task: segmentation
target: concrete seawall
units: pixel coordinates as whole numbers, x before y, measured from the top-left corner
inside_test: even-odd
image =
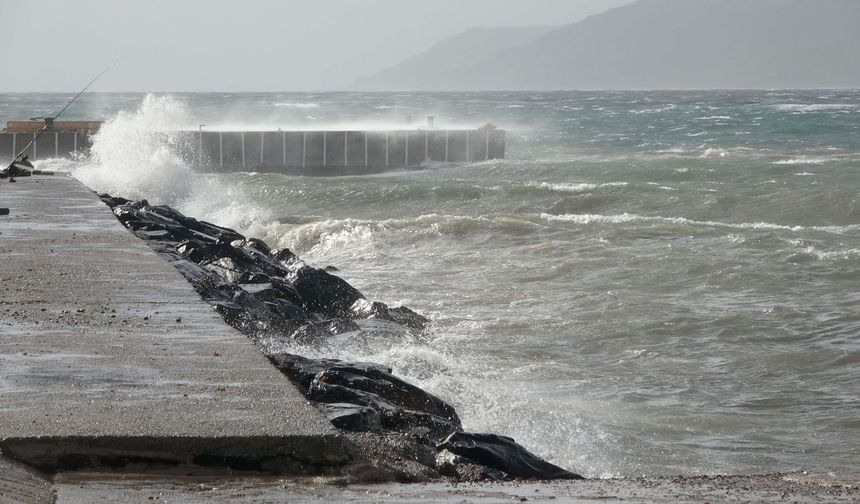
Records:
[[[247,470],[281,474],[316,474],[344,464],[348,460],[342,440],[322,414],[312,407],[289,381],[267,361],[250,340],[226,324],[175,269],[119,223],[97,196],[70,176],[35,176],[0,185],[0,202],[11,209],[11,215],[0,217],[0,451],[2,455],[47,472],[127,467],[150,468],[193,467],[211,470]]]
[[[505,131],[491,128],[470,130],[407,130],[385,131],[258,131],[236,132],[203,131],[187,134],[188,162],[199,169],[215,171],[266,171],[308,174],[346,174],[384,171],[393,168],[418,167],[429,162],[473,162],[505,158]]]
[[[62,132],[48,131],[40,137],[29,147],[23,153],[33,160],[56,158],[72,158],[82,153],[88,152],[92,142],[93,133],[88,131],[72,132]],[[2,132],[0,136],[0,163],[4,167],[10,161],[36,137],[36,133],[10,133]]]
[[[491,128],[468,130],[325,131],[187,131],[174,134],[173,143],[177,145],[186,163],[200,171],[219,172],[247,171],[274,172],[301,175],[343,175],[373,173],[402,168],[417,168],[429,162],[467,163],[505,158],[505,131]],[[71,158],[88,151],[92,140],[92,134],[87,132],[65,133],[48,131],[24,152],[34,161],[49,158]],[[8,162],[35,137],[35,133],[0,133],[0,162]]]

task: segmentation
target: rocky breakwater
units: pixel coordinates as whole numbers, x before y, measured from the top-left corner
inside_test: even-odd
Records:
[[[413,480],[447,477],[459,480],[578,479],[582,477],[540,459],[504,435],[464,433],[457,412],[447,402],[394,376],[390,368],[376,364],[347,362],[331,359],[312,359],[275,350],[263,341],[282,339],[303,345],[325,344],[325,340],[360,330],[357,321],[372,319],[420,333],[430,321],[406,307],[390,307],[383,303],[371,301],[346,281],[324,269],[310,267],[288,249],[270,249],[264,242],[244,236],[233,230],[190,218],[169,207],[104,195],[100,198],[111,207],[119,220],[186,276],[197,292],[221,314],[226,322],[256,341],[269,358],[328,418],[363,455],[373,477]]]

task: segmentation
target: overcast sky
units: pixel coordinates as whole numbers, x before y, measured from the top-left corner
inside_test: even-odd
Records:
[[[392,65],[423,50],[443,38],[472,27],[560,24],[572,22],[633,0],[163,0],[137,1],[103,0],[0,0],[0,18],[4,22],[1,91],[76,91],[118,57],[123,59],[91,89],[95,91],[276,91],[344,89],[357,78]]]

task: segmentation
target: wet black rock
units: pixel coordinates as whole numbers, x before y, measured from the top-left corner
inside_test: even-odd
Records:
[[[352,317],[362,319],[374,319],[390,321],[418,330],[423,329],[429,321],[424,317],[406,307],[391,308],[383,303],[370,301],[362,298],[355,301],[350,307],[350,312]]]
[[[373,318],[388,320],[415,330],[421,330],[428,321],[408,308],[390,308],[382,303],[372,303],[373,311],[352,311],[356,301],[366,301],[365,297],[346,281],[324,270],[308,267],[288,248],[271,249],[261,240],[245,237],[233,230],[188,217],[167,206],[150,205],[146,200],[132,201],[108,195],[99,195],[111,207],[118,219],[182,272],[204,299],[213,304],[229,323],[252,337],[267,336],[286,337],[305,344],[320,344],[333,335],[359,330],[358,326],[349,320]]]
[[[459,432],[454,432],[436,447],[443,455],[446,451],[452,454],[463,458],[475,464],[497,470],[513,478],[550,480],[555,479],[583,479],[582,476],[572,473],[541,459],[518,444],[512,438],[491,434],[478,434]]]
[[[330,420],[346,430],[379,432],[384,430],[426,437],[431,440],[439,441],[451,433],[462,429],[459,419],[453,407],[431,394],[392,375],[390,369],[375,364],[359,363],[349,363],[332,359],[311,359],[283,353],[269,356],[273,363],[300,387],[307,397],[315,403],[338,406],[324,408]]]
[[[287,277],[305,301],[307,309],[324,314],[330,317],[339,317],[350,314],[350,308],[356,301],[365,299],[361,293],[344,280],[321,269],[304,266],[290,272]]]

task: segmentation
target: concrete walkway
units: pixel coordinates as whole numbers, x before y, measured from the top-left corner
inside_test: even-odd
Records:
[[[224,323],[219,315],[193,291],[189,283],[144,243],[125,229],[95,194],[68,175],[21,177],[17,183],[0,183],[0,205],[12,209],[9,216],[0,216],[0,449],[2,455],[48,472],[109,468],[209,468],[213,470],[261,470],[284,474],[316,473],[345,462],[346,454],[336,431],[266,359],[247,338]]]

